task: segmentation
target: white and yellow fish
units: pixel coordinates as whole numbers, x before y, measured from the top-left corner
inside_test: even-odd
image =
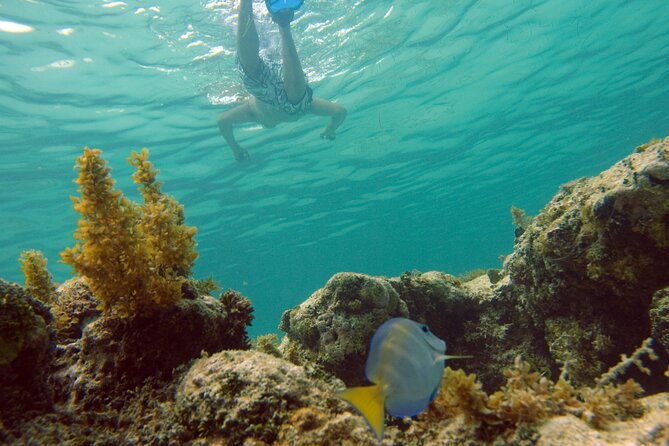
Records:
[[[445,359],[466,358],[471,356],[455,356],[445,355],[446,343],[431,333],[427,325],[404,318],[393,318],[382,324],[373,335],[365,368],[365,375],[374,385],[349,388],[339,394],[340,397],[350,403],[366,420],[379,440],[383,437],[385,412],[395,417],[411,417],[422,413],[434,399],[439,389],[443,374]]]

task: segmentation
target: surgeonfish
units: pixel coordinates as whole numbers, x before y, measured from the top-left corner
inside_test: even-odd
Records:
[[[419,414],[425,410],[437,395],[442,378],[446,359],[467,358],[471,356],[453,356],[445,355],[446,343],[431,333],[427,325],[404,318],[393,318],[382,324],[373,335],[365,368],[365,375],[374,385],[349,388],[337,395],[351,404],[366,420],[379,440],[383,437],[385,412],[395,417],[411,417]]]

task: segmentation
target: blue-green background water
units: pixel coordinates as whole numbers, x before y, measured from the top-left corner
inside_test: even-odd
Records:
[[[137,198],[126,159],[130,151],[149,146],[165,189],[185,205],[188,224],[198,226],[199,254],[195,275],[213,277],[252,298],[257,313],[251,335],[275,330],[282,311],[301,302],[337,271],[352,271],[393,276],[410,269],[447,271],[456,274],[475,268],[499,266],[498,256],[513,249],[512,203],[536,214],[565,181],[600,172],[650,138],[669,135],[669,2],[665,0],[437,0],[307,0],[292,28],[303,64],[316,94],[344,104],[350,113],[333,144],[317,138],[326,120],[314,116],[270,130],[248,125],[236,133],[253,158],[248,164],[236,164],[216,128],[216,117],[244,95],[234,67],[235,15],[233,1],[0,0],[0,20],[30,26],[32,32],[17,33],[6,23],[0,25],[0,229],[0,277],[22,282],[17,259],[23,249],[41,249],[50,260],[49,267],[59,282],[70,276],[69,267],[58,263],[58,252],[71,244],[77,217],[68,198],[76,193],[74,160],[86,145],[102,149],[119,187],[132,198]],[[258,26],[269,57],[276,57],[278,34],[260,3],[256,3]]]

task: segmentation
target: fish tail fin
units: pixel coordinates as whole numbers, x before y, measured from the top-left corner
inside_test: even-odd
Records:
[[[338,394],[338,397],[348,402],[364,417],[372,431],[376,434],[377,438],[382,439],[384,430],[384,418],[385,414],[384,403],[384,397],[381,385],[371,385],[373,386],[356,387],[348,388]]]

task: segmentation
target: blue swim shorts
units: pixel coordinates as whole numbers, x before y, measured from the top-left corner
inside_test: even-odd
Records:
[[[282,65],[275,62],[260,59],[260,74],[255,78],[248,76],[237,56],[236,60],[241,79],[247,91],[257,99],[265,103],[282,110],[288,114],[293,115],[306,113],[310,109],[313,96],[313,90],[307,85],[305,93],[303,97],[298,103],[294,104],[288,101],[284,85],[282,73]]]

